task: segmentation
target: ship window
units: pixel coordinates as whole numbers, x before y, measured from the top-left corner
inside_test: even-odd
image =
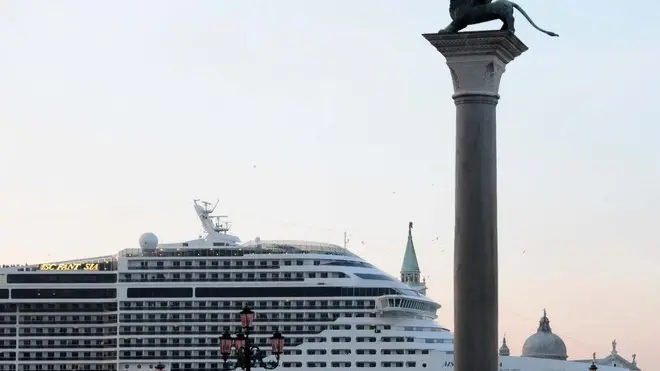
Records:
[[[331,261],[323,264],[325,265],[340,266],[359,267],[374,268],[374,266],[370,264],[365,262],[356,261],[352,261],[334,260],[336,261]]]
[[[93,299],[116,298],[116,289],[13,289],[11,292],[11,297],[15,299],[42,299],[46,300],[53,299]]]
[[[195,290],[195,297],[349,297],[372,296],[377,296],[397,294],[397,290],[390,288],[348,287],[331,287],[326,286],[322,287],[197,287]]]
[[[177,287],[173,287],[169,288],[165,287],[154,287],[146,288],[132,287],[127,288],[127,297],[132,298],[168,298],[191,297],[193,296],[193,288]]]
[[[393,281],[393,279],[392,278],[385,275],[379,274],[372,274],[360,273],[356,273],[354,274],[360,278],[370,280],[380,280]]]
[[[53,273],[51,274],[9,274],[7,277],[7,283],[38,283],[42,284],[47,283],[113,283],[117,282],[117,278],[116,274],[110,274],[100,273],[96,274],[90,273],[81,273],[59,274]],[[2,297],[2,293],[0,291],[0,298],[9,298],[7,297]]]
[[[327,365],[327,363],[325,362],[307,362],[307,366],[310,367],[326,367]]]

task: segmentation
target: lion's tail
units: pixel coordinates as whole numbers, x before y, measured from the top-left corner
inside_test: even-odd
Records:
[[[536,25],[529,15],[525,12],[523,8],[517,4],[511,1],[507,1],[523,15],[533,27],[539,31],[544,33],[550,36],[556,37],[560,36],[559,35],[553,32],[545,30]]]

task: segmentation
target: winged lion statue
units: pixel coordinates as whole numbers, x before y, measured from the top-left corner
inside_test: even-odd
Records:
[[[508,0],[450,0],[450,4],[449,11],[452,21],[447,27],[439,31],[440,34],[455,33],[471,25],[483,23],[494,20],[501,20],[503,23],[501,30],[515,31],[514,9],[520,12],[529,22],[536,29],[550,36],[556,37],[560,36],[553,32],[545,30],[537,26],[520,5]]]

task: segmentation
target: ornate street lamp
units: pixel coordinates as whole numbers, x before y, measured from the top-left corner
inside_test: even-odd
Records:
[[[255,315],[255,314],[250,308],[246,307],[244,307],[240,314],[241,327],[244,329],[251,329]]]
[[[244,371],[249,371],[253,368],[263,368],[268,370],[272,370],[279,366],[280,356],[282,354],[284,346],[284,338],[280,332],[276,331],[271,338],[271,354],[276,356],[276,361],[265,361],[266,354],[257,346],[251,343],[250,335],[255,314],[250,308],[246,307],[240,312],[241,330],[234,337],[226,330],[219,339],[220,347],[220,352],[223,358],[223,369],[226,371],[231,371],[241,367]],[[236,357],[236,361],[232,363],[227,361],[232,354],[232,348]]]

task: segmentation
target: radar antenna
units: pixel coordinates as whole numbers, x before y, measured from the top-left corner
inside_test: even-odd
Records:
[[[212,203],[207,201],[202,201],[198,200],[203,206],[204,211],[209,214],[213,213],[217,206],[219,202],[219,199],[217,199],[215,204],[211,207]]]

